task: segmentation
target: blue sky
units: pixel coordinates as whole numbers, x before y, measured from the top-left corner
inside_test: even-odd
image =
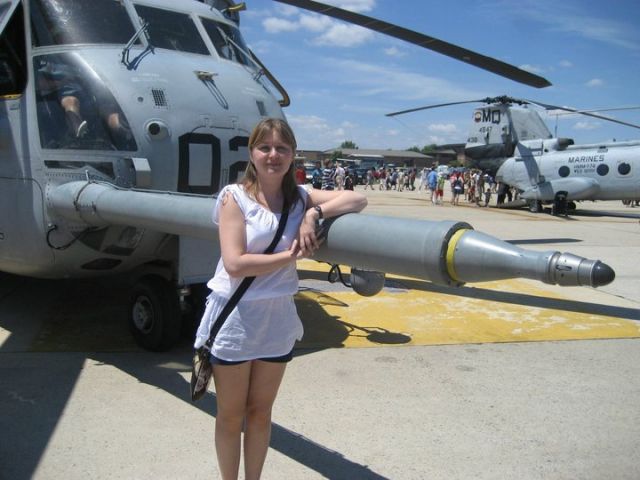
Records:
[[[361,148],[402,149],[417,145],[465,142],[473,111],[473,104],[414,113],[393,118],[385,117],[385,113],[431,104],[477,99],[501,94],[580,109],[640,106],[640,3],[636,0],[585,1],[569,0],[477,0],[444,2],[417,0],[332,0],[325,2],[384,20],[499,59],[547,78],[554,85],[540,90],[520,84],[413,45],[309,12],[268,0],[246,0],[248,10],[241,13],[241,29],[249,45],[289,92],[293,104],[284,110],[297,135],[299,148],[324,150],[339,146],[345,140],[351,140]],[[640,130],[583,116],[567,115],[544,115],[551,132],[557,127],[559,136],[574,138],[577,143],[640,139]],[[624,121],[640,125],[640,109],[605,113]]]

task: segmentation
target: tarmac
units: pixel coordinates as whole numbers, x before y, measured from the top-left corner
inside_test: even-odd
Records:
[[[263,479],[640,479],[640,262],[640,208],[626,208],[619,202],[582,202],[574,214],[562,217],[469,205],[431,205],[425,192],[366,191],[370,203],[364,213],[433,220],[464,220],[478,230],[528,249],[566,251],[609,264],[617,272],[614,283],[598,288],[552,286],[529,280],[516,279],[446,288],[416,279],[390,276],[382,293],[373,298],[360,297],[340,283],[327,283],[328,265],[306,260],[298,264],[302,287],[296,299],[306,332],[288,369],[274,409],[272,438]],[[169,353],[148,353],[135,345],[126,328],[125,292],[109,279],[94,281],[45,281],[0,274],[0,479],[219,479],[214,449],[215,391],[194,405],[188,395],[191,354],[189,337]]]

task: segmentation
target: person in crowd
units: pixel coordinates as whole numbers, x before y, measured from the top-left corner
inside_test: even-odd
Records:
[[[304,185],[306,182],[306,171],[305,171],[303,163],[299,160],[296,164],[295,174],[296,184],[300,185]]]
[[[420,179],[419,184],[418,191],[421,191],[424,187],[425,191],[428,188],[427,179],[429,171],[430,170],[426,167],[425,167],[421,170],[420,175]]]
[[[312,172],[312,187],[315,189],[321,189],[322,183],[322,172],[321,163],[319,162],[315,162],[315,167]]]
[[[477,205],[475,206],[480,206],[481,199],[484,191],[484,177],[481,171],[476,171],[472,177],[472,180],[474,184],[474,189],[473,202]]]
[[[404,189],[404,173],[402,170],[396,169],[396,176],[395,183],[397,192],[398,191],[403,191]]]
[[[431,199],[431,202],[434,206],[436,203],[437,177],[437,173],[435,167],[428,172],[427,179],[428,188]]]
[[[436,189],[436,204],[438,205],[442,205],[443,201],[444,191],[444,186],[446,182],[446,179],[444,174],[440,174],[439,176],[438,174],[438,179]]]
[[[374,186],[375,176],[375,168],[371,166],[371,169],[368,169],[366,173],[364,190],[367,190],[367,188],[374,189],[373,184]]]
[[[454,205],[459,205],[460,196],[464,194],[464,176],[461,174],[459,174],[454,177],[452,184],[452,192],[453,194],[451,203]]]
[[[497,196],[496,201],[497,205],[503,205],[506,197],[506,191],[508,187],[509,186],[502,182],[498,182],[497,191]]]
[[[488,207],[491,200],[492,192],[492,187],[487,179],[486,181],[485,179],[484,190],[484,207]]]
[[[387,190],[395,189],[397,184],[398,173],[397,170],[390,171],[392,170],[388,168],[387,173]]]
[[[330,191],[334,190],[335,186],[334,180],[335,176],[335,168],[333,167],[333,163],[331,159],[326,159],[324,162],[324,167],[322,171],[322,181],[321,190],[330,190]]]
[[[334,175],[334,179],[335,187],[337,190],[341,190],[344,188],[344,184],[345,178],[346,173],[344,168],[340,163],[336,163],[336,165]]]
[[[354,189],[354,174],[351,170],[347,170],[345,174],[344,185],[344,190],[349,190],[353,191]]]
[[[409,185],[408,187],[412,190],[410,191],[415,191],[416,187],[415,188],[415,183],[417,172],[415,167],[414,167],[410,169],[409,176]]]

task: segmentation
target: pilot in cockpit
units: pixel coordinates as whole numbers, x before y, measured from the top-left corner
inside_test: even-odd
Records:
[[[41,99],[46,100],[56,99],[64,111],[65,120],[69,133],[76,138],[80,138],[87,134],[88,122],[81,117],[81,104],[80,100],[82,93],[82,89],[79,83],[75,80],[74,76],[69,70],[67,65],[54,63],[46,61],[42,61],[39,66],[36,73],[38,94]]]
[[[35,64],[39,121],[42,144],[47,148],[68,148],[133,150],[137,148],[128,122],[113,95],[97,77],[86,75],[82,76],[78,67],[68,58],[63,60],[56,55],[37,59]],[[94,81],[82,80],[88,77]]]

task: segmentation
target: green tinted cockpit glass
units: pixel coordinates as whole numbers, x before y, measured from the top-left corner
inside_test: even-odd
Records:
[[[119,150],[128,151],[136,151],[137,147],[126,117],[112,93],[99,76],[77,53],[62,53],[56,54],[35,56],[33,60],[36,107],[41,146],[47,149]]]
[[[149,23],[148,32],[150,44],[155,48],[160,48],[204,55],[210,54],[193,21],[187,14],[141,5],[134,5],[141,21]]]
[[[249,51],[238,29],[226,24],[205,18],[201,18],[204,27],[219,56],[222,58],[234,61],[245,65],[249,65],[250,61],[245,53]]]
[[[135,29],[127,12],[122,2],[111,0],[31,0],[31,11],[32,39],[34,47],[70,44],[127,44],[135,33]]]

